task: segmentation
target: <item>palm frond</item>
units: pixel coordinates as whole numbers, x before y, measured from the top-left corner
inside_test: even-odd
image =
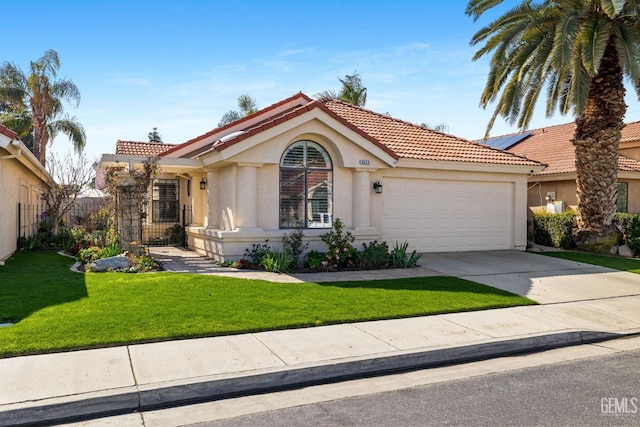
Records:
[[[582,60],[585,68],[589,75],[593,76],[597,73],[609,36],[609,29],[603,19],[596,18],[583,23],[581,30],[577,37],[577,42],[581,46]]]
[[[503,2],[503,0],[471,0],[467,6],[465,10],[465,14],[469,16],[473,17],[474,21],[478,20],[486,11],[499,4]]]
[[[62,133],[68,137],[72,143],[76,152],[81,153],[86,145],[86,134],[82,125],[77,121],[76,117],[70,117],[67,115],[62,118],[48,123],[48,129],[51,140],[55,139],[55,137]]]

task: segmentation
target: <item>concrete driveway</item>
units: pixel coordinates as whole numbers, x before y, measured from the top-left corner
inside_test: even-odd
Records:
[[[559,259],[534,253],[514,251],[481,251],[471,252],[434,253],[424,254],[420,261],[421,266],[448,275],[459,277],[528,297],[542,304],[548,304],[640,295],[640,275],[567,260]]]

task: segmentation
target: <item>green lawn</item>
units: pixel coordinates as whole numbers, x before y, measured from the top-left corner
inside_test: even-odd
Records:
[[[74,260],[52,253],[20,253],[9,259],[0,270],[0,321],[13,321],[13,326],[0,328],[0,357],[5,356],[187,337],[208,336],[378,319],[384,319],[535,304],[532,300],[458,278],[442,277],[354,282],[312,283],[288,284],[214,276],[162,272],[142,274],[112,273],[73,273],[68,269]]]
[[[545,252],[540,254],[553,257],[571,260],[610,268],[622,271],[626,271],[634,273],[640,274],[640,259],[633,259],[610,256],[600,255],[578,252]]]

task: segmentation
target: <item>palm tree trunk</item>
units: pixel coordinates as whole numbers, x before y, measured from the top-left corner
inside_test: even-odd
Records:
[[[578,213],[577,221],[578,229],[575,235],[578,245],[587,241],[602,240],[612,240],[616,233],[612,224],[616,212],[618,152],[626,106],[624,100],[625,90],[623,84],[623,76],[613,35],[608,42],[598,72],[591,81],[584,114],[576,120],[576,129],[573,141],[576,157]],[[609,250],[603,247],[599,251]]]
[[[42,107],[34,106],[32,109],[32,118],[34,127],[33,144],[33,150],[34,154],[43,165],[45,165],[46,157],[46,144],[48,140],[48,132],[46,125],[45,114]]]

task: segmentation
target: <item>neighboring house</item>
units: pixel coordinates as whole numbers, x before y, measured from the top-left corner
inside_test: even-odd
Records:
[[[547,209],[555,212],[577,208],[576,185],[575,150],[571,141],[575,130],[575,123],[568,123],[490,139],[485,143],[490,146],[503,149],[548,165],[545,169],[529,177],[528,197],[528,206],[534,211]],[[622,132],[622,137],[619,149],[618,191],[617,206],[619,212],[640,213],[640,122],[627,123]]]
[[[29,237],[37,232],[38,219],[34,212],[41,213],[43,187],[53,181],[43,166],[25,145],[21,142],[16,133],[0,124],[0,189],[2,193],[2,200],[0,207],[0,261],[7,258],[17,251],[18,236]]]
[[[526,246],[526,198],[527,176],[541,171],[545,165],[517,155],[477,144],[335,100],[314,100],[300,93],[253,114],[168,149],[158,155],[157,172],[149,193],[149,207],[143,215],[146,226],[158,222],[170,223],[179,218],[181,205],[193,211],[187,229],[189,246],[210,257],[221,260],[241,258],[252,245],[266,241],[275,246],[281,243],[282,235],[302,227],[312,249],[326,250],[319,236],[329,231],[338,217],[355,237],[358,248],[371,241],[408,242],[410,248],[422,252],[517,249],[524,250]],[[118,147],[117,154],[102,155],[100,168],[122,167],[124,180],[127,170],[140,169],[150,153],[125,153]]]

